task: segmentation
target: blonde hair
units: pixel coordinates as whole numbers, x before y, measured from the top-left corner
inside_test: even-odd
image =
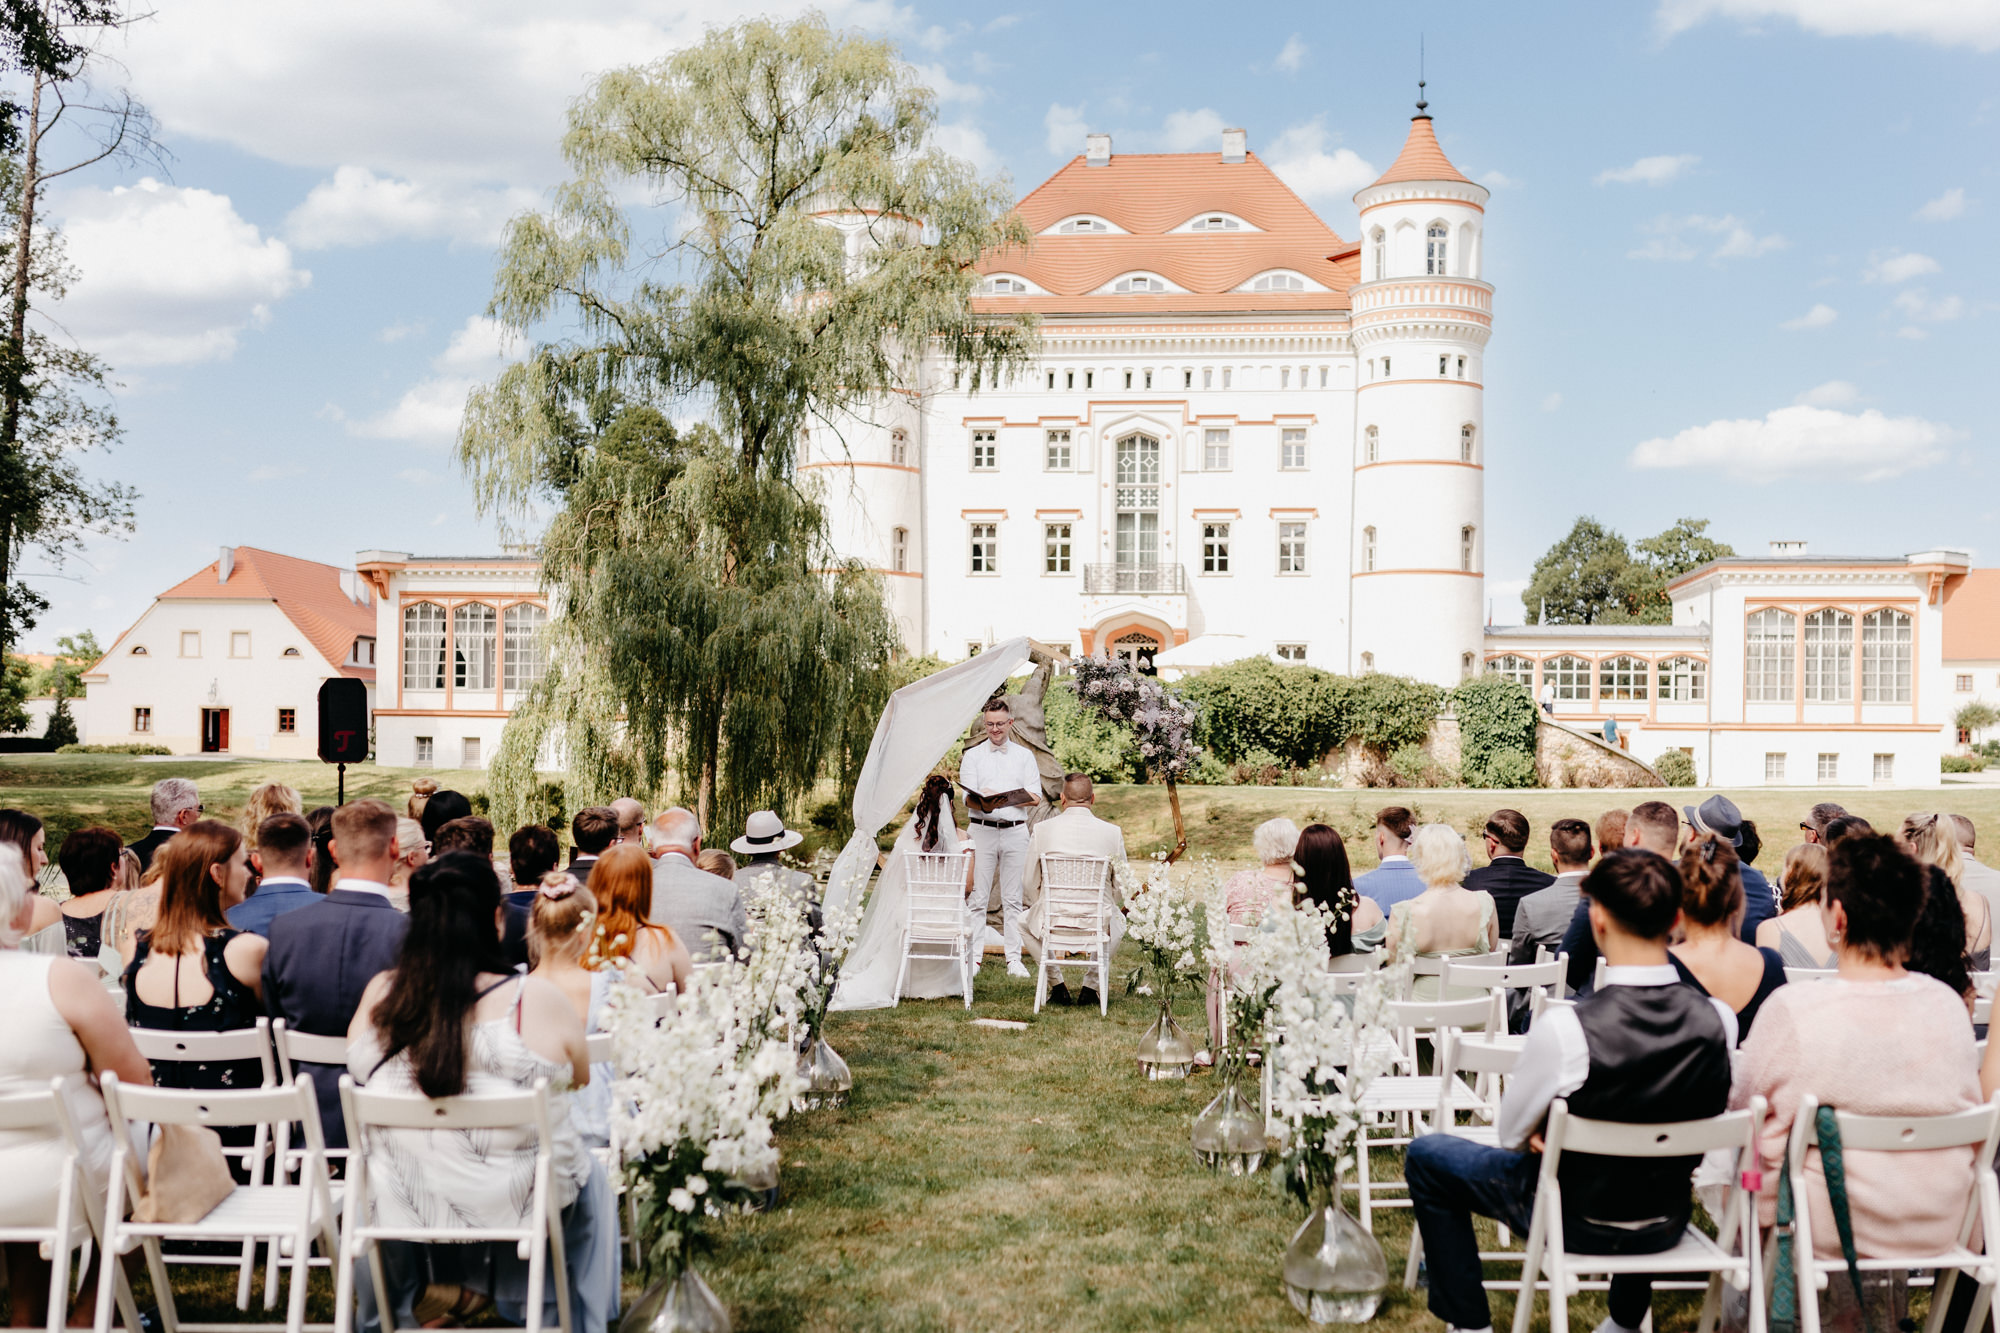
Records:
[[[0,948],[16,948],[22,937],[13,927],[14,920],[28,899],[30,883],[21,854],[12,844],[0,844]]]
[[[696,868],[724,878],[733,878],[738,868],[734,859],[728,852],[718,848],[708,848],[699,853],[695,859]]]
[[[583,954],[593,941],[597,914],[596,900],[588,888],[576,882],[566,871],[550,871],[542,880],[543,889],[569,889],[555,897],[538,890],[529,910],[526,935],[531,966],[539,967],[546,956],[572,959],[581,965]]]
[[[1462,884],[1472,868],[1469,852],[1463,837],[1449,825],[1433,823],[1418,827],[1409,845],[1408,855],[1416,872],[1428,888]]]
[[[414,869],[406,863],[408,858],[423,847],[425,841],[421,824],[413,818],[397,817],[394,847],[396,863],[390,874],[392,884],[405,887]]]
[[[1950,816],[1937,813],[1916,813],[1906,817],[1901,830],[1902,839],[1913,856],[1920,862],[1942,870],[1955,888],[1961,887],[1964,871],[1963,854],[1958,840],[1956,824]]]
[[[407,816],[413,820],[419,819],[431,796],[439,790],[438,780],[432,778],[418,778],[412,782],[412,794],[406,802]]]
[[[1290,818],[1278,817],[1266,821],[1256,827],[1252,834],[1253,849],[1262,864],[1269,865],[1292,860],[1298,846],[1300,831]]]
[[[1782,896],[1781,911],[1789,912],[1818,902],[1822,895],[1828,874],[1829,861],[1826,846],[1816,843],[1799,843],[1787,852],[1780,874]]]
[[[283,783],[271,782],[256,787],[246,800],[242,816],[244,835],[254,850],[257,832],[267,818],[278,813],[303,814],[302,800],[298,791]]]

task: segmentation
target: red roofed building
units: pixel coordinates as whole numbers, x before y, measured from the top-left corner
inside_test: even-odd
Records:
[[[1969,569],[1963,576],[1946,581],[1942,591],[1943,609],[1942,657],[1954,716],[1964,705],[1977,702],[2000,711],[2000,568]],[[1963,743],[1977,743],[2000,738],[2000,727],[1954,730],[1954,738]]]
[[[373,590],[354,571],[251,547],[223,547],[219,559],[166,590],[85,675],[89,705],[84,742],[96,744],[154,743],[178,753],[223,753],[272,758],[313,758],[317,743],[317,696],[321,682],[335,676],[357,677],[374,689],[376,617]]]

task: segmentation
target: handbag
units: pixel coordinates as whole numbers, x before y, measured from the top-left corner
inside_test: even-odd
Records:
[[[133,1214],[141,1223],[182,1225],[198,1222],[234,1192],[236,1184],[216,1131],[205,1126],[177,1124],[156,1125],[156,1136],[148,1152],[148,1181]]]
[[[1816,1110],[1815,1126],[1822,1168],[1841,1248],[1866,1333],[1875,1333],[1862,1286],[1844,1177],[1844,1155],[1834,1108],[1822,1105]],[[1770,1333],[1796,1333],[1800,1290],[1793,1247],[1795,1215],[1788,1154],[1778,1189],[1774,1230],[1776,1252],[1769,1312]]]

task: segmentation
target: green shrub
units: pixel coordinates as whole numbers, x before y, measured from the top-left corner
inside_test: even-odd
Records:
[[[1205,749],[1198,752],[1194,766],[1183,782],[1190,785],[1228,785],[1234,781],[1233,773],[1229,765],[1224,763],[1210,750]]]
[[[1681,750],[1673,749],[1662,753],[1653,763],[1653,767],[1667,785],[1673,787],[1691,787],[1697,785],[1697,774],[1693,759]]]
[[[1451,702],[1459,724],[1462,778],[1467,787],[1504,788],[1535,785],[1533,760],[1539,714],[1528,687],[1493,673],[1466,679],[1451,692]],[[1503,755],[1510,756],[1504,765],[1500,762]]]
[[[163,755],[171,755],[169,748],[160,745],[147,743],[119,744],[90,744],[68,743],[57,748],[56,753],[71,754]]]
[[[1372,672],[1353,680],[1351,693],[1352,727],[1349,735],[1371,751],[1386,756],[1407,745],[1422,745],[1428,738],[1433,724],[1442,710],[1446,694],[1441,688],[1409,678]]]
[[[1974,748],[1974,752],[1983,756],[1991,762],[2000,762],[2000,739],[1994,739],[1982,743]]]
[[[63,746],[78,743],[79,737],[74,718],[69,709],[67,698],[59,698],[47,722],[44,738],[59,752]]]
[[[1051,750],[1065,772],[1081,772],[1100,782],[1125,782],[1133,780],[1137,758],[1136,745],[1129,730],[1113,725],[1080,705],[1071,682],[1054,682],[1043,697],[1044,713]]]
[[[1289,767],[1310,767],[1343,743],[1350,732],[1352,681],[1305,665],[1280,665],[1265,658],[1252,658],[1203,671],[1177,684],[1181,694],[1198,708],[1197,740],[1226,764],[1244,760],[1252,750],[1265,750]]]
[[[1988,765],[1988,760],[1983,754],[1961,755],[1952,754],[1941,757],[1941,771],[1945,773],[1974,773],[1984,771]]]
[[[1388,757],[1387,764],[1400,786],[1420,786],[1429,785],[1428,780],[1432,766],[1432,758],[1420,745],[1406,744],[1399,747]]]

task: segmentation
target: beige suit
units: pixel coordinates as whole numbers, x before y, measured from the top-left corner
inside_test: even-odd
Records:
[[[1036,824],[1030,836],[1027,864],[1023,876],[1023,896],[1028,908],[1022,928],[1024,950],[1039,961],[1045,914],[1042,894],[1040,857],[1045,853],[1054,853],[1106,857],[1112,864],[1114,878],[1116,864],[1126,859],[1124,838],[1117,824],[1097,818],[1088,807],[1071,807]],[[1108,884],[1105,926],[1114,949],[1125,933],[1125,917],[1118,904],[1115,878]]]

